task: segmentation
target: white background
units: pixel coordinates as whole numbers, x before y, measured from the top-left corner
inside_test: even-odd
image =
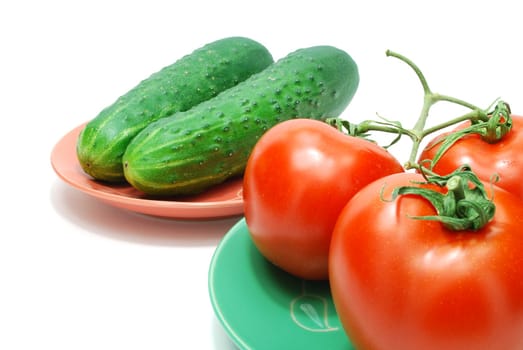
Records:
[[[282,1],[157,1],[3,1],[0,8],[0,197],[2,207],[0,217],[0,349],[234,349],[215,317],[207,293],[207,269],[217,243],[238,218],[206,222],[189,222],[152,218],[109,207],[61,183],[50,166],[50,153],[55,143],[68,131],[95,116],[99,111],[148,75],[208,42],[231,35],[248,36],[264,44],[277,59],[298,48],[328,43],[345,50],[357,61],[362,79],[357,94],[343,116],[356,121],[375,117],[376,113],[409,125],[417,118],[422,102],[421,87],[407,65],[384,55],[387,48],[405,54],[420,66],[434,91],[458,97],[485,108],[498,96],[510,102],[514,114],[523,113],[522,16],[516,1],[331,1],[304,2]],[[437,104],[431,122],[458,115],[453,108]],[[403,161],[407,158],[402,145],[391,150]]]

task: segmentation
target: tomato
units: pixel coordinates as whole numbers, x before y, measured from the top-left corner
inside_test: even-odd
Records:
[[[488,143],[482,140],[480,136],[476,134],[470,134],[459,140],[447,150],[436,164],[433,169],[437,173],[443,175],[451,172],[458,167],[466,163],[471,166],[472,170],[482,179],[489,181],[496,173],[499,177],[497,185],[523,198],[523,182],[520,177],[523,172],[523,158],[521,154],[523,147],[523,117],[512,115],[512,129],[499,141],[495,143]],[[419,158],[419,162],[426,159],[433,159],[440,145],[438,141],[449,133],[445,133],[434,138],[421,153]],[[462,129],[471,124],[467,123],[463,123],[456,130]]]
[[[507,191],[490,185],[485,186],[490,199],[492,188],[496,209],[493,219],[478,231],[451,231],[438,222],[418,219],[412,216],[436,215],[435,208],[420,195],[401,195],[392,200],[391,189],[407,185],[432,188],[443,193],[443,188],[433,185],[415,184],[411,181],[423,181],[421,174],[403,173],[388,176],[373,182],[355,195],[341,212],[333,233],[330,252],[330,283],[334,303],[344,329],[357,349],[375,350],[382,349],[422,350],[505,349],[523,349],[523,248],[523,220],[522,201]]]
[[[298,118],[280,123],[268,130],[256,144],[249,158],[244,175],[244,213],[251,237],[258,250],[271,262],[286,271],[301,278],[319,280],[328,278],[328,253],[332,231],[340,211],[350,198],[364,186],[374,180],[389,174],[403,171],[401,164],[383,148],[369,141],[359,138],[348,136],[322,121]]]

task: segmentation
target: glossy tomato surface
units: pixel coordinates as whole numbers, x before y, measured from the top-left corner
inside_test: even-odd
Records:
[[[417,195],[403,195],[392,201],[391,192],[393,188],[412,184],[411,180],[424,181],[420,174],[404,173],[382,178],[366,187],[353,197],[341,213],[333,234],[330,253],[330,281],[333,298],[340,319],[355,348],[369,350],[400,349],[404,350],[523,349],[523,237],[523,221],[522,202],[515,196],[499,188],[494,188],[495,215],[493,220],[477,232],[463,231],[459,233],[445,229],[439,222],[415,219],[411,216],[434,215],[435,211],[428,201]]]
[[[256,145],[248,161],[244,177],[244,214],[253,241],[262,254],[270,261],[289,273],[305,279],[328,279],[328,252],[333,227],[340,211],[350,198],[365,185],[376,179],[392,173],[402,172],[403,168],[395,158],[384,149],[369,141],[345,135],[333,127],[321,121],[304,119],[295,119],[277,124],[264,134]]]
[[[445,175],[452,172],[457,168],[464,164],[470,165],[473,171],[482,179],[489,182],[495,175],[499,176],[499,180],[495,183],[499,186],[523,198],[523,182],[520,177],[523,172],[523,116],[512,115],[513,129],[499,141],[495,143],[488,143],[482,140],[480,136],[476,134],[468,135],[458,141],[449,149],[445,152],[440,160],[436,164],[433,169],[437,173],[441,175]],[[449,133],[446,133],[434,138],[421,153],[419,158],[420,162],[426,159],[433,159],[440,146],[437,141]],[[469,123],[464,123],[457,128],[458,130],[470,125]]]

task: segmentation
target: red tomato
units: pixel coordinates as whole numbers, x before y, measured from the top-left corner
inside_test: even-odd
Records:
[[[384,149],[375,144],[360,138],[350,137],[321,121],[305,119],[295,119],[278,124],[267,131],[260,139],[253,150],[247,164],[244,176],[244,214],[253,241],[259,250],[267,259],[287,272],[305,279],[328,279],[328,252],[332,230],[339,213],[350,198],[365,185],[376,179],[392,173],[402,172],[403,168],[395,158]]]
[[[447,150],[436,164],[433,169],[437,173],[441,175],[445,175],[452,172],[457,168],[464,164],[470,165],[473,171],[483,180],[488,181],[496,174],[499,176],[499,181],[495,184],[523,198],[523,181],[521,181],[521,174],[523,174],[523,156],[521,155],[523,148],[523,117],[512,115],[513,129],[497,143],[488,143],[482,140],[480,136],[476,134],[469,135],[459,140]],[[440,135],[430,142],[420,155],[419,160],[420,162],[425,159],[433,159],[439,147],[437,143],[434,147],[434,144],[443,137]],[[456,129],[461,129],[471,124],[465,122]]]
[[[411,216],[436,215],[435,210],[428,201],[417,195],[404,195],[390,201],[392,188],[414,184],[410,181],[424,181],[420,174],[404,173],[389,176],[375,181],[355,195],[341,213],[333,233],[330,254],[330,282],[334,303],[341,321],[349,337],[357,349],[375,350],[384,349],[419,350],[505,349],[510,350],[523,349],[523,216],[521,199],[499,188],[495,188],[494,201],[496,208],[494,219],[478,231],[449,231],[440,222],[415,219]],[[441,187],[431,186],[444,193]]]

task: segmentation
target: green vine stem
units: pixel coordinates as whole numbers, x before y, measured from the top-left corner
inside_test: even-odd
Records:
[[[379,121],[373,120],[367,120],[357,124],[337,119],[327,121],[341,130],[344,126],[349,135],[369,138],[371,130],[398,135],[386,148],[392,146],[404,135],[408,136],[412,141],[412,146],[408,160],[404,165],[406,170],[414,169],[420,172],[428,183],[446,188],[440,192],[420,186],[405,186],[394,189],[393,194],[393,199],[400,195],[411,194],[419,195],[429,200],[438,213],[433,216],[412,217],[416,219],[440,221],[447,229],[455,231],[466,230],[478,230],[491,221],[494,215],[495,209],[492,199],[488,197],[483,185],[474,172],[465,164],[449,175],[441,176],[432,171],[434,165],[451,146],[462,137],[472,133],[479,134],[484,141],[491,143],[498,142],[511,130],[512,124],[509,105],[502,101],[497,100],[486,109],[482,109],[472,104],[457,98],[433,92],[421,70],[411,60],[400,54],[387,50],[385,55],[401,60],[410,66],[416,74],[423,88],[424,96],[422,108],[414,126],[410,129],[404,128],[400,122],[387,120],[381,116]],[[440,147],[427,168],[425,162],[417,163],[417,156],[422,142],[426,136],[443,129],[466,121],[470,122],[470,126],[451,133],[440,139],[438,143]],[[434,104],[441,101],[452,103],[470,109],[467,113],[434,126],[426,128],[430,110]]]
[[[415,63],[406,57],[388,49],[385,55],[404,61],[415,73],[423,88],[424,96],[422,108],[414,126],[410,129],[404,128],[400,122],[387,120],[381,117],[381,121],[371,120],[366,120],[358,124],[351,123],[344,120],[335,119],[327,121],[339,128],[345,127],[350,135],[368,138],[371,131],[375,131],[398,135],[392,142],[383,147],[387,148],[393,145],[404,135],[408,136],[412,141],[412,146],[409,157],[404,166],[406,170],[415,169],[420,170],[421,166],[416,160],[422,142],[427,136],[450,126],[469,121],[473,127],[469,128],[440,148],[441,154],[460,138],[468,134],[475,133],[480,134],[485,141],[491,143],[499,141],[504,135],[510,131],[512,124],[510,118],[510,109],[508,103],[497,100],[485,109],[458,98],[433,92],[430,87],[423,73]],[[449,102],[471,110],[462,115],[428,128],[426,126],[430,111],[433,105],[439,102]]]

